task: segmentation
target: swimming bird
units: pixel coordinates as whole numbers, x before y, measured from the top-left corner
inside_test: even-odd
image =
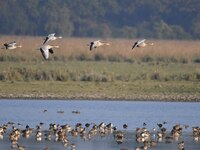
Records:
[[[115,141],[119,144],[123,143],[124,139],[125,139],[124,134],[123,132],[119,130],[120,131],[116,131],[114,134]]]
[[[38,49],[40,50],[42,55],[45,60],[47,60],[49,57],[49,53],[53,54],[54,52],[53,53],[53,48],[59,48],[59,46],[58,46],[44,45]]]
[[[184,141],[182,141],[178,143],[178,149],[180,150],[184,150]]]
[[[73,143],[70,144],[71,150],[75,150],[76,145]]]
[[[140,40],[136,41],[132,47],[133,50],[135,47],[144,47],[148,45],[152,45],[151,46],[155,44],[153,43],[148,43],[144,42],[147,40],[145,39]]]
[[[55,33],[51,33],[53,34],[50,34],[47,36],[46,37],[44,40],[43,45],[48,42],[51,41],[58,39],[59,39],[63,38],[61,36],[57,37],[56,38]]]
[[[25,150],[27,148],[25,146],[17,144],[18,150]]]
[[[16,41],[15,41],[8,43],[4,43],[4,47],[2,47],[2,49],[6,49],[13,50],[11,49],[21,48],[22,46],[21,45],[17,45]]]
[[[93,41],[87,46],[90,46],[90,51],[95,48],[96,48],[100,46],[106,45],[110,45],[110,43],[101,41],[99,40],[95,40],[97,41]]]
[[[126,129],[128,128],[128,125],[127,124],[123,124],[123,128]]]

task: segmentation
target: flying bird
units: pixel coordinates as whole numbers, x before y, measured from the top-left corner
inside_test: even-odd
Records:
[[[90,51],[95,48],[99,47],[100,46],[106,45],[110,45],[110,43],[101,41],[99,40],[95,40],[97,41],[92,41],[88,46],[90,47]]]
[[[56,38],[55,33],[51,33],[53,34],[50,34],[47,36],[46,37],[44,40],[43,45],[48,42],[51,41],[58,39],[59,39],[63,38],[61,36],[57,37]]]
[[[21,45],[17,45],[16,41],[15,41],[8,43],[4,43],[4,47],[2,47],[2,49],[6,49],[13,50],[11,49],[21,48],[22,46]]]
[[[58,46],[44,45],[38,49],[40,50],[42,55],[45,60],[47,60],[49,57],[49,53],[53,54],[54,53],[53,48],[59,48],[59,46]]]
[[[144,39],[136,41],[132,47],[133,50],[135,47],[144,47],[148,45],[154,45],[154,43],[146,43],[146,41],[145,43],[146,39]]]

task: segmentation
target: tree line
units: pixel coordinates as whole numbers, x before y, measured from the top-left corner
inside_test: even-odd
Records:
[[[105,38],[109,37],[118,38],[139,38],[143,37],[147,38],[164,39],[200,39],[200,5],[199,0],[175,0],[171,1],[163,0],[92,0],[5,0],[0,0],[0,34],[5,35],[31,35],[36,36],[45,35],[49,33],[56,32],[57,34],[61,34],[66,37],[101,37]]]

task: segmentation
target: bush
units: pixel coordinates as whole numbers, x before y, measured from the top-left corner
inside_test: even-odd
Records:
[[[133,63],[134,63],[134,60],[131,58],[124,58],[124,62]]]
[[[103,54],[98,53],[97,52],[94,56],[94,60],[97,61],[102,61],[107,59],[102,55]]]
[[[171,57],[169,58],[170,62],[177,63],[178,62],[177,58],[173,57]]]
[[[151,80],[160,80],[161,78],[159,73],[157,72],[155,72],[151,74],[150,77]]]
[[[81,78],[80,80],[83,81],[91,81],[89,82],[94,81],[94,75],[90,74],[84,74]]]
[[[194,58],[193,61],[195,63],[200,63],[200,58]]]
[[[200,73],[195,73],[196,79],[199,80],[200,80]]]
[[[88,57],[85,53],[82,53],[76,56],[76,60],[81,61],[88,61],[92,59]]]
[[[119,56],[115,55],[112,55],[108,56],[108,61],[113,62],[120,62],[121,60]]]
[[[0,81],[2,81],[6,80],[6,78],[4,74],[2,73],[0,73]]]
[[[141,60],[143,62],[147,63],[148,62],[152,62],[153,61],[153,57],[152,59],[151,57],[147,55],[147,56],[142,57]]]
[[[179,62],[185,64],[189,63],[187,62],[189,61],[185,58],[180,58]]]

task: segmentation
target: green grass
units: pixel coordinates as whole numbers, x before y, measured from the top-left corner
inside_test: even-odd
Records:
[[[123,39],[106,39],[112,44],[109,46],[102,46],[90,52],[87,44],[95,39],[79,38],[65,38],[60,40],[52,41],[51,44],[60,46],[60,48],[55,50],[55,54],[51,55],[48,61],[43,61],[40,51],[36,50],[42,42],[43,37],[2,36],[0,41],[11,41],[14,39],[24,47],[12,51],[0,50],[0,97],[28,97],[43,98],[47,97],[56,98],[73,98],[96,99],[100,98],[117,99],[156,99],[169,100],[173,99],[180,100],[200,100],[199,92],[200,93],[199,85],[200,81],[200,70],[199,66],[200,58],[199,48],[200,44],[198,41],[192,41],[150,40],[156,45],[131,50],[132,45],[136,39],[127,40]]]
[[[0,75],[1,80],[0,83],[0,97],[6,97],[10,98],[14,97],[25,98],[59,98],[63,99],[67,98],[74,99],[138,99],[146,100],[147,99],[156,100],[181,100],[188,101],[192,100],[195,101],[200,99],[200,79],[198,75],[200,74],[199,65],[194,63],[180,64],[171,63],[169,64],[139,63],[111,62],[103,61],[99,62],[91,61],[69,61],[65,62],[53,61],[35,62],[37,63],[27,62],[20,62],[16,63],[12,62],[2,62],[0,65],[1,70]]]
[[[89,61],[69,61],[64,63],[56,61],[40,61],[42,62],[34,63],[22,62],[18,63],[10,62],[4,62],[0,63],[0,69],[1,67],[0,76],[0,81],[11,81],[9,80],[17,81],[43,81],[41,80],[48,81],[77,81],[106,82],[121,81],[132,82],[138,80],[144,80],[167,81],[200,81],[200,74],[199,65],[191,63],[185,64],[176,64],[172,63],[168,64],[162,63],[164,64],[158,63],[160,64],[152,63],[140,63],[110,62],[105,61],[101,62]]]
[[[0,89],[1,97],[18,98],[43,98],[76,99],[119,99],[124,100],[122,99],[131,100],[168,100],[172,101],[175,100],[190,101],[194,101],[199,100],[200,92],[200,84],[195,82],[164,82],[142,81],[136,81],[131,83],[127,82],[108,82],[104,83],[100,82],[101,83],[89,82],[58,82],[44,81],[40,82],[36,81],[37,82],[1,82]]]

